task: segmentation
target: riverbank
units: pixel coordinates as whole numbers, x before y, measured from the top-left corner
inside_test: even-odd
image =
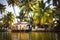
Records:
[[[60,32],[60,31],[56,31],[46,30],[48,31],[44,30],[43,31],[41,30],[40,30],[36,31],[38,30],[34,31],[26,31],[22,30],[22,31],[15,30],[13,31],[0,31],[1,32]]]
[[[60,29],[59,31],[57,30],[15,30],[10,32],[60,32]]]
[[[46,30],[45,28],[41,28],[35,29],[32,28],[32,30],[10,30],[12,29],[4,30],[0,30],[0,32],[60,32],[60,30]]]

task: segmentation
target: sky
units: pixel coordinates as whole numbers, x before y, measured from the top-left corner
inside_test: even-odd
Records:
[[[8,6],[8,4],[6,0],[0,0],[0,2],[1,4],[6,5],[6,11],[8,11],[14,13],[12,6]],[[17,16],[20,11],[19,7],[15,6],[14,9],[15,7],[16,14]]]
[[[0,0],[0,3],[4,5],[6,5],[6,10],[4,11],[8,12],[12,12],[14,15],[14,12],[12,6],[8,6],[8,4],[6,0]],[[15,6],[14,9],[15,7],[16,16],[18,16],[20,11],[19,7]],[[0,14],[0,18],[4,17],[3,16],[3,14]],[[17,19],[15,19],[15,24],[17,21]],[[1,12],[0,11],[0,13],[1,13]]]

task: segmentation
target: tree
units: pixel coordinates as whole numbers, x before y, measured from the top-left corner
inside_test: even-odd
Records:
[[[0,3],[0,10],[2,15],[2,12],[4,12],[6,8],[5,5],[4,5]]]
[[[46,3],[49,3],[50,2],[50,0],[49,1],[47,0],[46,2],[43,2],[43,0],[40,1],[39,0],[35,0],[35,1],[34,0],[26,0],[24,1],[24,0],[21,1],[23,3],[23,6],[21,6],[21,13],[23,16],[22,17],[24,17],[25,14],[26,14],[26,12],[28,12],[28,11],[25,10],[29,10],[29,13],[30,13],[30,11],[33,11],[33,16],[32,17],[34,21],[31,22],[34,22],[34,23],[37,22],[36,24],[39,24],[40,26],[41,22],[43,22],[43,24],[45,24],[44,22],[47,22],[47,19],[49,22],[52,21],[52,9],[50,8],[50,4],[46,7]],[[25,14],[22,13],[25,13]],[[43,20],[43,21],[40,20]],[[32,3],[32,2],[34,2]],[[30,9],[30,10],[29,9]],[[21,16],[20,17],[21,17]],[[49,19],[50,18],[50,19]],[[43,20],[44,19],[44,20]],[[49,20],[48,19],[49,19]]]
[[[18,17],[20,20],[21,21],[25,19],[27,22],[26,18],[28,18],[29,12],[32,10],[28,8],[30,7],[28,7],[24,5],[25,6],[22,6],[20,10],[22,12],[19,13],[19,17]]]
[[[0,21],[0,27],[4,26],[3,25],[2,21],[1,23]]]
[[[22,3],[19,2],[19,0],[7,0],[8,5],[12,6],[12,9],[13,7],[15,18],[17,16],[16,13],[14,6],[17,6]],[[17,19],[17,21],[18,21],[17,17],[15,20]]]
[[[55,6],[55,8],[53,8],[57,10],[55,11],[60,11],[60,0],[53,0],[49,0],[46,2],[50,3],[50,1],[52,1],[53,6]]]
[[[43,2],[43,0],[41,1],[39,1],[36,3],[37,4],[32,6],[36,6],[34,7],[35,9],[33,18],[36,22],[37,21],[38,24],[41,25],[39,24],[44,25],[46,23],[52,23],[53,19],[52,21],[52,11],[53,11],[50,7],[51,4],[50,3],[47,7],[46,4],[48,2]],[[38,7],[37,5],[38,4]],[[34,17],[35,17],[35,18],[34,19]]]
[[[16,14],[14,6],[18,5],[19,1],[17,0],[7,0],[8,5],[11,5],[13,8],[15,16],[16,16]]]
[[[20,3],[23,5],[19,5],[21,9],[20,11],[22,12],[19,13],[19,17],[17,17],[21,20],[23,20],[27,21],[28,16],[25,15],[28,15],[30,11],[32,11],[31,7],[31,3],[30,2],[32,1],[28,0],[23,1],[25,0],[20,0]]]
[[[7,26],[11,26],[12,24],[13,22],[14,24],[14,19],[15,19],[14,15],[10,12],[8,12],[5,16],[4,14],[3,23]]]
[[[5,5],[4,5],[0,3],[0,14],[4,14],[2,13],[4,12],[6,8]],[[1,16],[0,20],[1,22],[3,18]]]

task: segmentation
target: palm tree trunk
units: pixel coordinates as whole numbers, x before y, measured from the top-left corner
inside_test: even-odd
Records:
[[[16,12],[14,6],[12,6],[13,8],[15,18],[16,18],[17,20],[18,23],[18,21],[19,20],[15,17],[18,16],[16,14]]]
[[[1,13],[2,15],[2,11],[1,9]]]
[[[14,6],[12,6],[14,13],[15,18],[16,16],[16,14]]]

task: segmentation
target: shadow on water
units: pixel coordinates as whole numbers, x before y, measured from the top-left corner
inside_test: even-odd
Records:
[[[11,32],[10,33],[8,32],[0,32],[0,40],[60,40],[60,31],[59,33],[49,32],[21,32],[17,33],[13,32],[15,33]]]

